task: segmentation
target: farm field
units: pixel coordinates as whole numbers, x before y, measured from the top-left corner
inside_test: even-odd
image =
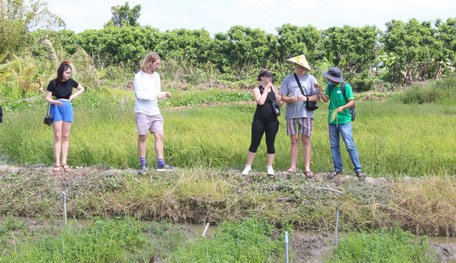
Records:
[[[403,103],[403,98],[411,95],[413,89],[400,93],[386,94],[369,92],[359,94],[357,120],[352,124],[363,167],[368,176],[366,182],[358,182],[350,170],[351,165],[344,150],[344,175],[329,182],[325,176],[332,171],[327,133],[326,110],[323,104],[316,114],[314,133],[312,137],[312,167],[317,177],[308,181],[301,171],[290,176],[283,172],[287,168],[289,143],[281,120],[281,126],[276,142],[276,177],[267,177],[265,171],[265,146],[260,147],[253,174],[247,177],[240,176],[250,138],[250,124],[255,106],[248,91],[222,90],[173,90],[174,98],[161,105],[166,131],[165,151],[168,162],[179,167],[177,171],[166,174],[151,172],[142,178],[136,175],[137,159],[132,90],[103,89],[89,92],[75,102],[76,122],[73,128],[69,162],[73,168],[72,172],[56,178],[52,174],[52,134],[49,128],[41,124],[43,104],[39,97],[31,101],[28,106],[9,113],[0,127],[1,164],[0,169],[0,214],[4,215],[0,234],[7,249],[2,250],[0,260],[22,262],[27,257],[38,257],[34,250],[43,245],[38,242],[19,253],[10,249],[29,240],[40,240],[47,236],[61,238],[77,247],[85,234],[60,232],[63,226],[56,218],[63,218],[62,191],[67,195],[67,217],[79,220],[93,220],[107,229],[124,224],[137,240],[130,240],[127,232],[126,243],[111,247],[117,252],[109,255],[74,253],[106,261],[117,260],[121,262],[159,260],[172,262],[211,261],[212,255],[221,256],[234,249],[225,247],[212,236],[202,240],[192,231],[179,229],[182,223],[202,225],[208,222],[215,226],[235,221],[230,231],[254,231],[264,242],[264,252],[248,252],[249,255],[261,254],[266,257],[250,258],[249,262],[275,262],[283,258],[283,231],[288,230],[294,241],[290,256],[297,262],[319,261],[350,262],[343,250],[354,250],[349,240],[363,240],[368,236],[377,242],[394,246],[395,239],[409,242],[411,254],[402,259],[390,253],[392,260],[423,262],[452,260],[455,250],[452,241],[443,244],[429,243],[427,236],[454,236],[456,218],[455,143],[456,133],[452,126],[456,117],[453,100],[444,100],[439,103]],[[150,244],[165,237],[151,236],[150,223],[180,237],[179,242],[163,241],[168,247]],[[44,221],[45,227],[56,226],[51,232],[38,232],[25,236],[18,235],[14,244],[10,243],[12,235],[34,226],[29,220]],[[343,246],[334,247],[335,213],[337,206],[340,212],[339,229]],[[354,257],[370,258],[361,251],[373,244],[367,242]],[[65,256],[60,252],[49,253],[52,262]],[[199,249],[210,258],[199,258],[190,247]],[[148,161],[153,163],[152,145],[149,141]],[[70,231],[84,231],[85,227],[73,227]],[[67,235],[77,236],[75,240],[66,240]],[[136,250],[142,251],[138,257],[131,255]],[[208,252],[208,246],[214,246],[214,252]],[[237,260],[243,261],[240,253]]]
[[[442,4],[417,2],[345,5],[336,2],[315,1],[310,11],[306,2],[247,1],[216,3],[138,1],[111,6],[108,1],[0,0],[0,262],[150,262],[154,263],[221,262],[293,262],[456,262],[456,18],[451,16],[452,2]],[[274,176],[266,175],[267,151],[264,137],[249,176],[242,176],[251,139],[252,121],[256,106],[251,91],[266,79],[278,88],[293,71],[299,75],[311,74],[322,88],[333,81],[349,83],[355,93],[357,116],[352,124],[355,142],[366,181],[357,181],[347,152],[342,144],[343,173],[329,180],[333,167],[328,132],[328,105],[320,101],[313,122],[311,141],[311,167],[314,177],[306,179],[301,144],[296,173],[290,173],[290,138],[286,135],[285,105],[282,110],[275,146]],[[147,168],[138,153],[138,138],[134,110],[137,98],[143,100],[135,75],[140,71],[153,74],[144,87],[164,91],[158,104],[164,119],[164,160],[178,169],[165,173],[155,171],[157,160],[152,135],[147,141]],[[56,100],[69,97],[75,114],[69,138],[69,157],[65,158],[66,143],[62,145],[62,161],[54,160],[54,135],[59,140],[58,126],[50,127],[42,124],[48,106],[52,89]],[[337,19],[327,19],[334,10],[344,14]],[[353,19],[365,25],[355,27],[349,19]],[[62,141],[66,142],[66,124],[62,130]],[[253,28],[243,18],[256,20]],[[273,17],[265,18],[268,10],[273,10]],[[138,176],[138,168],[147,173]],[[73,88],[72,94],[62,94]]]

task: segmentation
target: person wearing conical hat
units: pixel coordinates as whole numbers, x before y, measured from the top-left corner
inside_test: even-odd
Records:
[[[304,55],[300,55],[286,60],[294,64],[294,73],[285,77],[280,88],[281,95],[281,100],[287,104],[285,117],[287,122],[287,133],[290,137],[291,144],[290,153],[290,166],[287,172],[296,172],[299,152],[299,141],[302,140],[305,166],[305,175],[309,178],[313,177],[310,166],[311,154],[311,146],[310,139],[312,132],[312,124],[315,112],[306,110],[305,105],[306,101],[320,101],[320,96],[318,90],[314,87],[318,83],[315,77],[309,73],[311,68]]]

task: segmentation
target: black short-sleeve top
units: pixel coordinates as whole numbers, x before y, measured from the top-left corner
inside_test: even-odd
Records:
[[[72,88],[77,88],[79,84],[74,80],[71,78],[66,81],[60,83],[60,84],[55,80],[50,81],[47,88],[47,91],[52,92],[52,95],[57,99],[69,99],[72,93]]]

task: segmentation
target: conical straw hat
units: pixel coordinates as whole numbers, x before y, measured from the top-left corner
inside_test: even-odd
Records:
[[[298,55],[300,56],[293,57],[286,60],[287,61],[300,65],[309,70],[311,70],[311,68],[309,64],[304,55]]]

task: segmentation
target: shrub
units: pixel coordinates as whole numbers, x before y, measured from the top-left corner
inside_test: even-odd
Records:
[[[172,262],[276,262],[278,254],[282,252],[282,247],[280,241],[274,241],[271,237],[274,227],[266,223],[260,222],[253,219],[248,219],[241,222],[226,222],[221,225],[215,234],[215,238],[210,240],[202,239],[193,241],[176,251],[173,256]]]
[[[409,104],[416,103],[420,104],[427,103],[432,103],[436,102],[439,98],[439,94],[438,91],[433,88],[420,88],[415,86],[402,94],[401,98],[401,102],[405,104]]]
[[[426,238],[421,238],[417,241],[411,233],[403,231],[398,228],[394,228],[390,231],[384,229],[371,232],[351,233],[341,240],[338,246],[334,251],[330,262],[432,262],[432,259],[427,257],[427,252],[429,248],[428,242]]]

